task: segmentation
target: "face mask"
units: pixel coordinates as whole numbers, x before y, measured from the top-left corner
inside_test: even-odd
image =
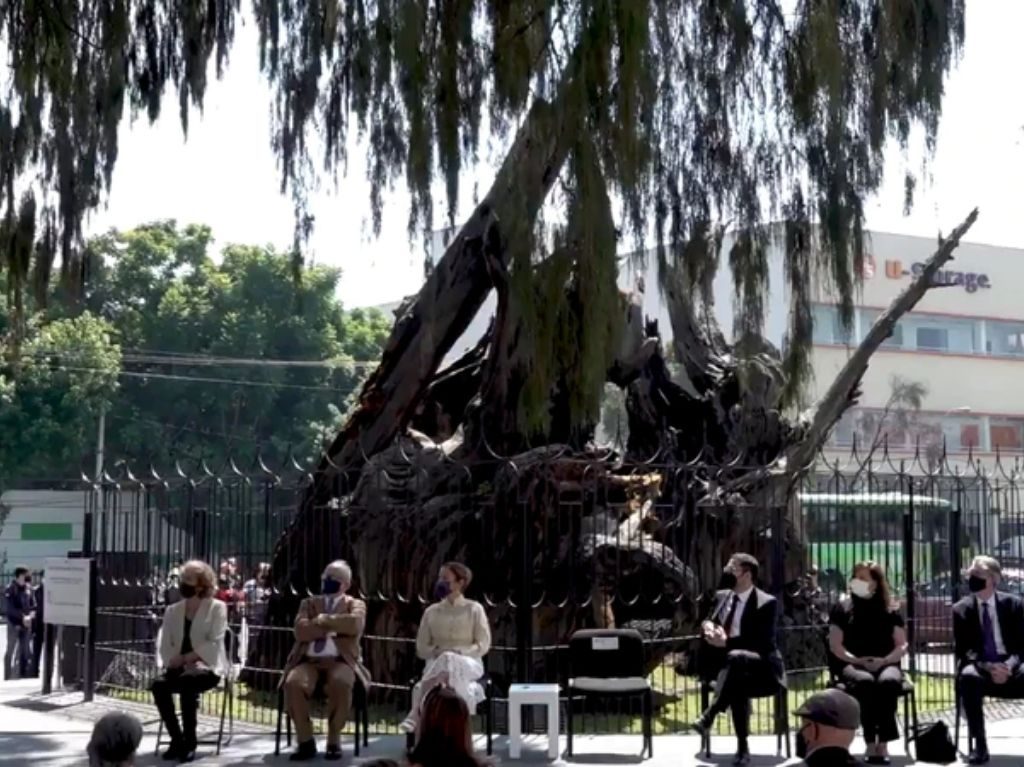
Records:
[[[181,596],[187,599],[195,596],[197,592],[197,587],[192,584],[184,584],[184,583],[179,586],[179,592]]]
[[[849,583],[850,593],[854,596],[863,599],[869,599],[872,595],[872,586],[867,582],[858,578],[854,578]]]
[[[795,740],[795,751],[797,758],[802,759],[806,757],[808,749],[808,743],[804,732],[807,727],[803,727],[797,732]]]
[[[722,589],[730,590],[734,589],[737,583],[737,576],[732,571],[727,569],[723,573],[720,581],[720,585]]]
[[[438,580],[434,588],[434,595],[436,600],[440,601],[448,597],[451,592],[451,586],[447,580]]]
[[[330,595],[338,593],[341,589],[341,582],[328,578],[322,581],[322,593]]]
[[[988,584],[987,579],[976,575],[970,575],[968,581],[969,590],[973,593],[977,593],[986,589]]]

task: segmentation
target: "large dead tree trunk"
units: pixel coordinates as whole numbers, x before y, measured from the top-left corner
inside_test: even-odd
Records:
[[[712,584],[724,558],[742,542],[768,541],[764,529],[768,514],[793,515],[792,491],[841,415],[854,403],[868,362],[902,315],[916,306],[977,216],[976,210],[956,229],[872,329],[819,402],[792,422],[778,408],[782,386],[779,355],[769,344],[740,360],[726,342],[707,307],[695,308],[687,293],[671,284],[667,292],[675,349],[683,369],[682,381],[672,381],[655,323],[640,321],[637,302],[626,302],[624,340],[607,378],[626,389],[631,436],[625,457],[554,444],[529,449],[511,414],[531,363],[517,343],[522,309],[509,300],[506,254],[509,236],[528,237],[538,210],[574,139],[556,104],[538,103],[523,126],[491,192],[454,241],[417,298],[399,314],[381,364],[364,388],[360,406],[331,447],[295,520],[280,542],[274,561],[275,581],[298,590],[315,583],[325,560],[338,555],[353,559],[365,592],[420,594],[422,582],[446,559],[460,559],[490,576],[496,629],[510,628],[517,619],[511,606],[562,583],[590,597],[549,601],[533,612],[534,640],[557,644],[581,625],[638,622],[654,631],[678,631],[697,611],[687,609],[697,584]],[[437,366],[479,308],[491,286],[499,291],[498,313],[485,340],[448,370],[438,374]],[[402,606],[371,606],[368,632],[413,632],[422,606],[415,600]],[[707,465],[688,472],[686,487],[674,487],[664,476],[637,471],[657,452],[661,464],[693,458],[702,452]],[[691,519],[687,541],[670,537],[653,508],[654,499]],[[645,608],[615,597],[627,583],[679,597]],[[479,434],[498,439],[502,448],[524,451],[504,461],[482,460]],[[391,659],[380,659],[373,670],[380,679],[398,681]],[[279,622],[286,622],[295,603],[286,598],[275,609]],[[537,572],[523,572],[525,551]],[[796,566],[785,569],[787,582],[797,576]]]

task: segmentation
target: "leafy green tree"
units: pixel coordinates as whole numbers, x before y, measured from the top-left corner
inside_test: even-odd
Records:
[[[6,366],[0,376],[0,484],[21,478],[63,479],[76,476],[81,468],[92,469],[82,463],[82,457],[93,453],[100,411],[117,395],[121,354],[109,323],[89,313],[74,318],[60,319],[43,324],[37,318],[29,324],[19,360]]]
[[[344,313],[336,297],[340,271],[316,267],[305,271],[300,282],[292,281],[290,256],[268,248],[228,245],[218,263],[211,256],[212,233],[206,227],[157,222],[126,232],[111,232],[89,243],[90,263],[95,275],[88,288],[87,305],[110,320],[126,353],[122,390],[109,415],[109,454],[135,462],[165,466],[177,459],[188,465],[203,459],[215,469],[230,457],[243,464],[261,454],[269,462],[282,460],[289,450],[302,459],[314,452],[323,437],[311,426],[349,400],[365,367],[377,359],[391,323],[378,312],[365,310]]]

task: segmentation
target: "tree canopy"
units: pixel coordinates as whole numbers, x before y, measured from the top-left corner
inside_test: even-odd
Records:
[[[106,403],[106,446],[111,462],[125,460],[138,472],[151,464],[163,471],[179,460],[184,467],[203,461],[216,469],[232,458],[244,469],[258,456],[276,466],[289,455],[300,462],[319,455],[324,440],[353,402],[366,369],[379,358],[391,321],[377,310],[344,311],[336,297],[340,271],[321,267],[307,269],[300,284],[290,280],[291,256],[269,248],[235,245],[225,247],[218,262],[213,259],[213,235],[209,227],[162,221],[122,232],[112,231],[88,242],[86,258],[93,276],[74,315],[58,300],[32,318],[17,370],[0,380],[0,427],[9,435],[0,456],[7,477],[74,477],[93,468],[81,459],[93,452],[101,403]]]
[[[477,165],[482,146],[503,142],[541,106],[550,107],[544,133],[571,137],[564,152],[553,154],[544,178],[560,177],[574,244],[563,275],[578,286],[584,312],[574,346],[589,381],[609,358],[594,351],[611,340],[603,323],[586,321],[613,312],[616,295],[606,284],[616,255],[608,237],[657,235],[666,279],[684,282],[706,298],[719,260],[717,228],[726,224],[737,233],[727,258],[737,293],[740,337],[754,337],[760,330],[767,284],[768,220],[785,219],[786,279],[793,298],[785,368],[795,382],[805,372],[811,333],[810,284],[831,280],[848,319],[861,248],[864,201],[881,184],[886,140],[906,143],[914,126],[922,126],[930,148],[935,140],[946,76],[964,41],[964,0],[830,0],[823,2],[764,0],[329,0],[257,0],[252,7],[261,40],[261,67],[275,91],[272,144],[282,170],[282,187],[296,195],[297,246],[312,224],[304,199],[321,175],[346,171],[350,137],[365,139],[373,225],[381,227],[383,192],[403,178],[411,196],[410,230],[428,231],[434,224],[432,181],[444,178],[448,219],[453,220],[460,193],[460,173]],[[176,90],[179,119],[187,130],[190,108],[202,105],[210,69],[225,66],[243,10],[236,0],[168,4],[157,0],[43,3],[0,0],[0,46],[12,63],[0,101],[0,245],[17,313],[22,293],[32,285],[41,296],[55,269],[71,284],[83,278],[82,221],[106,196],[116,163],[118,132],[126,114],[158,118],[166,90]],[[542,292],[530,284],[537,206],[531,199],[518,222],[505,222],[518,300],[536,302]],[[622,220],[613,220],[609,195],[623,203]],[[571,227],[573,218],[587,222],[588,237]],[[539,368],[556,353],[538,347]],[[598,398],[574,392],[593,411]],[[820,240],[811,237],[811,223],[820,225]]]

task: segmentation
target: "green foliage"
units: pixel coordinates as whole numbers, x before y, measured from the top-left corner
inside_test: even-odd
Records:
[[[656,230],[660,249],[706,286],[718,263],[714,225],[726,223],[739,234],[728,261],[737,290],[742,336],[760,331],[767,288],[765,223],[785,216],[799,228],[821,225],[814,246],[788,251],[787,271],[797,310],[791,313],[787,368],[795,380],[805,372],[810,316],[804,304],[815,280],[834,283],[847,321],[862,250],[864,201],[881,184],[886,140],[906,145],[912,127],[920,125],[932,149],[942,105],[943,81],[963,45],[965,0],[827,0],[787,4],[776,0],[429,0],[257,0],[252,7],[261,41],[261,68],[275,91],[272,144],[282,167],[282,186],[296,197],[296,254],[312,223],[305,201],[324,168],[330,176],[347,169],[346,149],[353,130],[366,140],[371,213],[376,230],[381,226],[383,193],[403,176],[411,197],[410,231],[433,228],[432,181],[444,177],[450,222],[458,203],[460,174],[477,163],[481,139],[505,139],[537,100],[551,101],[561,126],[592,139],[602,181],[584,189],[583,210],[594,210],[600,195],[614,194],[623,203],[622,229],[639,241]],[[44,3],[0,1],[0,45],[12,58],[0,110],[0,251],[14,297],[10,310],[23,317],[22,292],[32,284],[43,295],[58,255],[65,284],[82,276],[81,222],[104,199],[116,159],[118,129],[126,109],[156,119],[165,88],[174,87],[183,128],[192,105],[202,105],[211,58],[221,70],[242,12],[237,0],[169,4],[155,0]],[[579,298],[596,313],[614,313],[601,280],[590,282],[599,293]],[[576,393],[591,413],[595,387]],[[503,222],[510,229],[527,232],[535,222]],[[591,376],[596,362],[587,351],[580,362]],[[575,272],[596,274],[605,267],[585,265]],[[576,339],[584,350],[598,344]]]
[[[95,441],[98,416],[102,406],[116,396],[121,356],[120,348],[112,341],[112,328],[108,322],[88,313],[75,318],[60,319],[44,324],[34,321],[29,324],[19,359],[0,373],[0,482],[26,477],[67,478],[69,470],[73,477],[81,467],[80,458],[90,452]]]
[[[174,222],[158,222],[127,232],[111,232],[90,242],[90,261],[97,274],[89,287],[87,306],[109,318],[125,350],[125,371],[121,394],[109,413],[109,455],[163,467],[178,459],[184,466],[203,460],[216,469],[230,457],[244,464],[259,455],[272,464],[289,453],[303,459],[319,448],[322,433],[315,426],[353,395],[365,366],[375,363],[391,323],[377,311],[359,310],[345,315],[336,297],[340,271],[322,267],[307,269],[300,283],[291,279],[291,255],[268,248],[236,245],[225,246],[219,264],[208,253],[213,237],[206,226],[177,227]]]

